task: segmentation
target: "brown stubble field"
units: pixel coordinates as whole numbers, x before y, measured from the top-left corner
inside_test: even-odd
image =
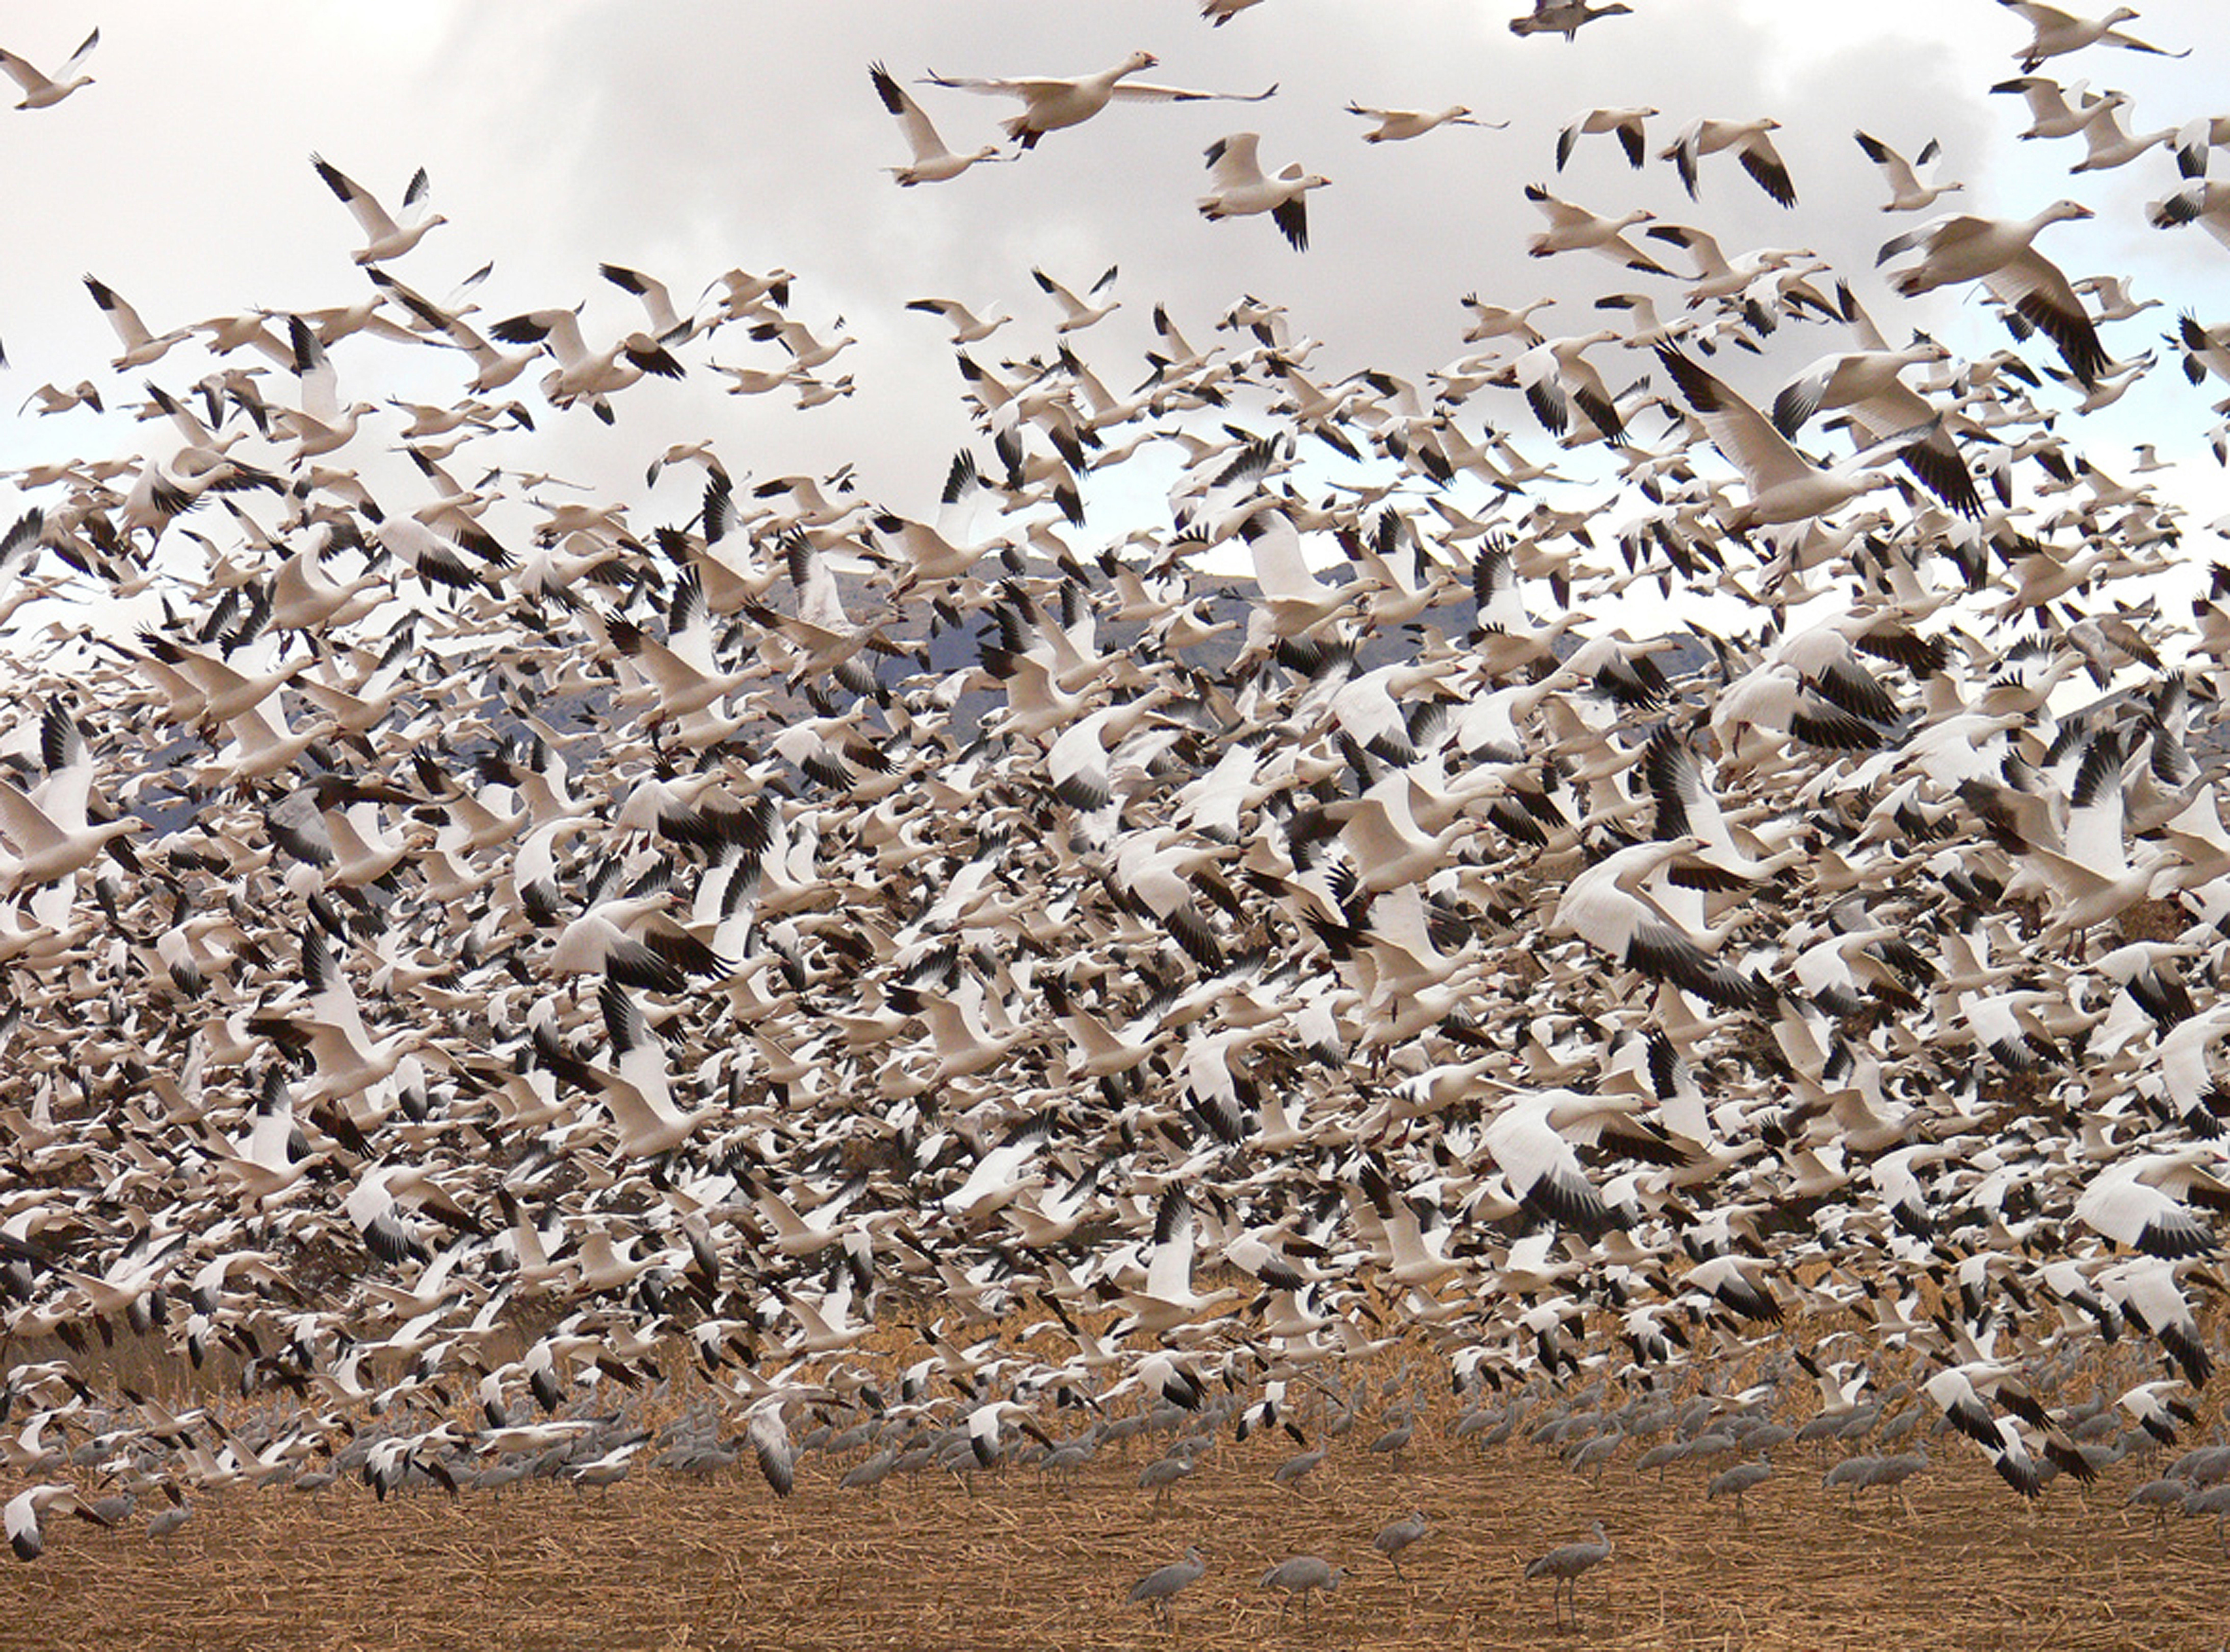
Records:
[[[1911,1484],[1911,1516],[1872,1493],[1853,1514],[1810,1453],[1789,1454],[1743,1518],[1702,1496],[1707,1469],[1676,1469],[1661,1487],[1619,1462],[1596,1487],[1520,1441],[1484,1452],[1446,1439],[1444,1408],[1400,1468],[1365,1454],[1359,1427],[1299,1492],[1273,1486],[1270,1470],[1294,1448],[1283,1436],[1221,1444],[1158,1510],[1134,1482],[1146,1454],[1104,1455],[1068,1488],[1016,1469],[969,1490],[943,1474],[861,1495],[835,1488],[841,1465],[802,1463],[796,1496],[778,1502],[746,1463],[709,1483],[642,1472],[602,1495],[542,1482],[502,1497],[415,1493],[381,1506],[364,1488],[209,1495],[175,1538],[152,1544],[137,1522],[112,1533],[61,1520],[43,1560],[0,1573],[0,1648],[843,1649],[1269,1648],[1952,1649],[2214,1649],[2230,1636],[2230,1562],[2208,1521],[2174,1520],[2163,1533],[2120,1506],[2130,1487],[2157,1469],[2125,1463],[2082,1497],[2064,1482],[2026,1510],[1963,1440],[1937,1439],[1933,1469]],[[1584,1534],[1594,1519],[1608,1522],[1619,1552],[1581,1584],[1579,1632],[1554,1629],[1547,1585],[1518,1585],[1527,1558]],[[1266,1566],[1299,1552],[1318,1552],[1356,1574],[1304,1623],[1255,1585]],[[1210,1571],[1180,1597],[1174,1636],[1124,1600],[1131,1584],[1192,1543],[1208,1552]],[[1439,1528],[1404,1558],[1404,1584],[1369,1544],[1382,1524],[1421,1505]]]

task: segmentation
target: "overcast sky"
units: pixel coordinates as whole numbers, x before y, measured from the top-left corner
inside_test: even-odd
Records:
[[[1056,311],[1028,279],[1033,264],[1080,286],[1113,263],[1123,309],[1075,344],[1118,392],[1138,382],[1157,300],[1200,343],[1242,292],[1286,304],[1327,379],[1370,365],[1414,377],[1464,352],[1462,293],[1511,303],[1556,293],[1552,330],[1592,330],[1601,293],[1672,287],[1582,254],[1531,262],[1529,181],[1613,215],[1638,205],[1712,231],[1732,253],[1761,245],[1808,247],[1851,275],[1894,337],[1924,324],[1964,350],[1993,349],[2003,337],[1971,296],[1900,304],[1873,274],[1874,247],[1916,219],[1879,212],[1885,192],[1851,138],[1860,125],[1909,154],[1938,137],[1974,209],[2014,217],[2067,194],[2099,209],[2097,222],[2055,227],[2045,245],[2072,274],[2123,272],[2163,306],[2105,332],[2117,356],[2151,347],[2179,309],[2230,322],[2230,254],[2195,229],[2166,235],[2143,227],[2141,206],[2176,183],[2163,151],[2117,172],[2070,178],[2080,142],[2015,143],[2027,109],[1988,87],[2010,74],[2027,26],[1991,0],[1641,0],[1567,42],[1507,33],[1518,0],[1269,0],[1211,29],[1188,0],[1072,6],[1024,0],[767,5],[390,0],[378,6],[116,0],[96,8],[0,4],[0,44],[51,68],[98,22],[93,84],[52,110],[0,112],[0,465],[147,440],[72,416],[37,421],[12,410],[42,381],[115,382],[116,343],[79,280],[95,273],[160,330],[255,306],[303,309],[361,297],[355,223],[310,170],[314,150],[392,203],[422,164],[447,222],[391,269],[435,296],[491,258],[479,319],[581,301],[591,346],[640,324],[635,301],[596,278],[599,260],[641,267],[688,299],[728,267],[796,271],[791,313],[817,328],[844,319],[853,399],[799,414],[782,397],[730,398],[708,374],[623,393],[615,430],[545,408],[523,379],[544,434],[484,445],[515,465],[628,479],[650,522],[686,514],[686,489],[644,496],[641,467],[669,441],[712,437],[733,469],[765,476],[857,462],[870,492],[919,513],[969,428],[944,331],[906,300],[947,296],[1018,318],[979,351],[986,360],[1048,350]],[[1011,164],[905,190],[880,170],[907,157],[867,76],[877,59],[899,76],[1080,74],[1140,47],[1162,59],[1144,79],[1205,89],[1279,92],[1263,104],[1120,105]],[[2158,0],[2131,29],[2188,60],[2094,48],[2046,71],[2133,93],[2135,130],[2177,125],[2227,100],[2219,0]],[[1294,159],[1334,180],[1309,200],[1312,249],[1292,252],[1263,217],[1208,224],[1194,210],[1212,139],[1258,130],[1267,169]],[[1707,162],[1697,203],[1654,153],[1693,117],[1776,115],[1801,205],[1782,212],[1725,156]],[[2164,370],[2093,431],[2201,460],[2195,498],[2218,498],[2203,396]],[[345,395],[444,395],[454,361],[361,337],[335,348]],[[1637,103],[1658,106],[1647,169],[1630,173],[1608,138],[1588,138],[1561,179],[1552,170],[1555,132],[1583,108]],[[1444,129],[1410,143],[1364,146],[1346,101],[1428,107],[1462,102],[1508,131]],[[995,141],[1007,100],[914,87],[952,148]],[[1727,370],[1762,389],[1842,338],[1813,328],[1769,363]],[[1541,441],[1514,394],[1486,392],[1465,416]],[[694,358],[772,367],[781,352],[726,329]],[[197,349],[137,374],[175,388],[208,370]]]

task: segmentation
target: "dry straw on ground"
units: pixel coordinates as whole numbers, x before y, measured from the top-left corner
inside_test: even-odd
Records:
[[[1293,1448],[1282,1436],[1221,1444],[1158,1512],[1134,1482],[1145,1456],[1105,1454],[1069,1488],[1014,1470],[970,1494],[948,1475],[841,1494],[833,1464],[811,1462],[790,1501],[777,1502],[746,1465],[711,1483],[646,1475],[599,1495],[543,1483],[503,1497],[416,1495],[380,1506],[362,1489],[213,1495],[168,1543],[66,1523],[42,1562],[0,1573],[0,1648],[771,1649],[938,1649],[1524,1647],[1834,1649],[2019,1648],[2061,1652],[2220,1648],[2230,1631],[2230,1562],[2210,1521],[2175,1520],[2157,1536],[2146,1516],[2120,1513],[2128,1486],[2158,1469],[2124,1464],[2083,1498],[2063,1482],[2033,1512],[2011,1496],[1964,1442],[1937,1441],[1937,1466],[1910,1486],[1915,1513],[1821,1489],[1819,1460],[1789,1452],[1743,1519],[1702,1496],[1707,1469],[1638,1477],[1621,1460],[1595,1486],[1520,1443],[1481,1454],[1425,1429],[1402,1469],[1365,1455],[1360,1427],[1298,1494],[1272,1486],[1270,1470]],[[1518,1586],[1526,1559],[1581,1535],[1597,1517],[1609,1524],[1619,1553],[1581,1584],[1579,1633],[1554,1631],[1547,1584]],[[1276,1628],[1277,1598],[1255,1586],[1264,1568],[1300,1552],[1350,1569],[1340,1591]],[[1211,1570],[1178,1600],[1175,1638],[1123,1601],[1130,1585],[1194,1542],[1208,1552]],[[1421,1505],[1438,1529],[1404,1556],[1405,1585],[1369,1545],[1383,1522]]]

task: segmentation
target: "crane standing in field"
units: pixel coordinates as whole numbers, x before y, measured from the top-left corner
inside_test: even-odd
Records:
[[[1602,1521],[1594,1522],[1592,1540],[1560,1546],[1527,1565],[1523,1578],[1526,1583],[1545,1576],[1552,1580],[1552,1608],[1557,1614],[1556,1623],[1562,1623],[1561,1609],[1563,1597],[1569,1593],[1572,1601],[1573,1629],[1577,1630],[1576,1585],[1579,1577],[1611,1557],[1614,1548]]]

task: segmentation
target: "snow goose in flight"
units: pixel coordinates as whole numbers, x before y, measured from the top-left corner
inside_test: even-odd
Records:
[[[1246,519],[1238,530],[1248,545],[1265,616],[1278,638],[1300,638],[1360,601],[1367,595],[1357,583],[1334,587],[1321,582],[1306,562],[1298,527],[1282,509],[1266,507]]]
[[[1652,1160],[1676,1161],[1685,1155],[1663,1135],[1634,1115],[1637,1098],[1588,1096],[1565,1089],[1514,1095],[1503,1105],[1479,1137],[1521,1203],[1537,1218],[1570,1229],[1591,1242],[1626,1224],[1589,1180],[1573,1143],[1594,1146],[1608,1133],[1618,1146]]]
[[[2130,7],[2117,7],[2100,19],[2083,18],[2036,0],[2000,0],[2000,3],[2020,15],[2033,29],[2032,41],[2014,54],[2025,72],[2032,72],[2050,57],[2068,54],[2094,44],[2106,44],[2156,55],[2179,58],[2189,55],[2190,48],[2180,52],[2169,52],[2121,32],[2117,25],[2137,19],[2140,14]]]
[[[1482,301],[1475,293],[1466,294],[1460,303],[1473,316],[1473,323],[1462,337],[1465,343],[1477,343],[1504,337],[1516,337],[1528,348],[1543,343],[1544,336],[1529,322],[1531,314],[1556,304],[1554,298],[1540,298],[1518,307],[1503,306]]]
[[[1673,161],[1691,200],[1698,198],[1698,164],[1702,157],[1732,149],[1741,164],[1771,199],[1786,209],[1795,206],[1795,193],[1786,168],[1768,135],[1781,125],[1770,118],[1737,121],[1706,118],[1691,123],[1660,156]]]
[[[1083,299],[1062,283],[1046,274],[1041,268],[1032,268],[1031,274],[1039,288],[1054,299],[1063,312],[1063,319],[1055,325],[1055,333],[1065,333],[1089,327],[1120,307],[1120,300],[1110,297],[1104,305],[1092,302],[1110,286],[1118,273],[1118,266],[1111,265],[1092,284]]]
[[[1868,159],[1879,169],[1891,190],[1892,197],[1880,208],[1885,212],[1914,211],[1927,207],[1945,194],[1963,190],[1963,183],[1956,181],[1940,183],[1922,183],[1917,171],[1941,157],[1941,145],[1932,138],[1920,151],[1915,162],[1908,163],[1902,155],[1861,130],[1853,136]]]
[[[668,607],[667,636],[662,643],[649,636],[641,627],[616,614],[607,617],[604,627],[615,650],[642,676],[645,687],[623,687],[616,698],[622,705],[654,701],[654,721],[676,720],[701,710],[764,673],[757,661],[734,671],[721,671],[715,657],[715,642],[701,580],[693,568],[675,578]]]
[[[718,1109],[709,1107],[684,1114],[675,1104],[666,1051],[647,1020],[642,1006],[616,981],[607,977],[598,991],[614,1065],[609,1069],[590,1065],[565,1051],[550,1030],[537,1027],[537,1060],[566,1083],[597,1092],[611,1116],[622,1155],[630,1159],[658,1156],[678,1147]]]
[[[2156,229],[2170,229],[2196,222],[2224,246],[2230,247],[2230,184],[2196,179],[2172,194],[2147,206],[2147,222]],[[2186,346],[2196,354],[2201,347],[2192,344],[2193,325],[2188,316],[2183,331]],[[2187,364],[2194,358],[2187,355]]]
[[[1664,267],[1633,244],[1623,233],[1629,228],[1653,219],[1652,212],[1637,209],[1615,220],[1604,218],[1585,209],[1552,196],[1542,184],[1528,184],[1524,195],[1548,216],[1550,228],[1530,239],[1528,254],[1537,258],[1570,250],[1590,249],[1633,268],[1652,273],[1666,273]]]
[[[2124,126],[2119,112],[2130,102],[2126,93],[2111,91],[2098,102],[2093,118],[2085,123],[2082,134],[2088,148],[2085,157],[2070,169],[2071,174],[2111,170],[2130,164],[2154,147],[2171,142],[2178,137],[2177,128],[2164,128],[2145,134],[2132,134]]]
[[[29,1488],[16,1495],[5,1506],[3,1519],[7,1537],[17,1559],[27,1562],[37,1559],[44,1551],[42,1517],[48,1512],[70,1514],[106,1528],[114,1523],[78,1496],[71,1486],[46,1484]]]
[[[1776,996],[1774,987],[1711,961],[1706,950],[1640,887],[1644,880],[1657,876],[1678,857],[1693,854],[1705,846],[1702,838],[1687,835],[1664,841],[1640,844],[1613,852],[1574,877],[1561,897],[1550,925],[1551,934],[1576,935],[1621,962],[1724,1007],[1763,1006]]]
[[[359,402],[345,406],[339,401],[338,376],[323,346],[300,317],[290,318],[289,336],[293,355],[293,368],[300,382],[300,408],[271,408],[276,423],[296,440],[293,457],[296,461],[334,452],[353,439],[361,416],[375,410],[371,403]]]
[[[1556,150],[1556,166],[1562,172],[1582,136],[1614,134],[1632,168],[1638,170],[1643,164],[1645,151],[1644,122],[1660,112],[1653,106],[1591,109],[1575,118],[1559,132]]]
[[[1753,527],[1803,522],[1833,510],[1892,480],[1885,471],[1861,468],[1855,460],[1835,471],[1821,471],[1804,460],[1763,415],[1714,376],[1668,345],[1657,350],[1658,357],[1722,454],[1743,473],[1752,498],[1724,515],[1728,531],[1742,534]],[[1906,445],[1922,433],[1900,434],[1899,445]]]
[[[2174,143],[2180,172],[2188,179],[2205,177],[2210,149],[2230,147],[2230,115],[2201,116],[2188,121],[2179,132]]]
[[[1173,1183],[1163,1190],[1157,1206],[1152,1247],[1144,1290],[1121,1290],[1120,1303],[1135,1316],[1135,1327],[1156,1337],[1196,1321],[1210,1310],[1236,1298],[1239,1293],[1228,1287],[1220,1287],[1204,1295],[1194,1294],[1191,1282],[1195,1244],[1196,1218],[1189,1200],[1181,1187]]]
[[[2204,1387],[2214,1366],[2197,1319],[2176,1278],[2180,1264],[2164,1258],[2142,1256],[2098,1270],[2091,1282],[2128,1317],[2149,1332],[2176,1362],[2194,1387]]]
[[[1455,106],[1438,111],[1391,109],[1367,106],[1350,100],[1345,112],[1377,123],[1374,130],[1363,135],[1365,142],[1374,144],[1414,138],[1444,125],[1459,125],[1500,130],[1507,127],[1507,121],[1486,121],[1477,119],[1467,106]]]
[[[1275,84],[1258,94],[1232,94],[1191,90],[1130,81],[1127,77],[1157,64],[1155,55],[1140,49],[1107,70],[1083,77],[1015,79],[950,77],[930,73],[925,83],[988,94],[1016,96],[1025,102],[1024,111],[1002,123],[1006,135],[1030,150],[1045,133],[1080,124],[1099,113],[1112,100],[1135,101],[1262,100],[1276,93]]]
[[[623,984],[672,993],[685,991],[689,975],[709,976],[722,974],[726,964],[715,952],[664,915],[669,899],[670,866],[656,866],[623,897],[616,893],[621,864],[609,859],[600,869],[583,900],[583,911],[563,928],[555,942],[546,967],[555,975],[597,973]]]
[[[26,96],[14,106],[20,110],[41,109],[55,106],[80,88],[93,83],[93,77],[79,73],[87,59],[100,40],[97,27],[50,78],[19,55],[0,48],[0,70],[16,80]]]
[[[1521,355],[1512,367],[1518,384],[1544,428],[1561,437],[1572,428],[1571,408],[1576,406],[1607,444],[1616,447],[1625,442],[1625,430],[1611,392],[1582,352],[1592,344],[1617,341],[1622,336],[1614,329],[1603,329],[1589,334],[1548,340]]]
[[[2022,95],[2030,110],[2030,125],[2016,136],[2023,139],[2056,138],[2077,135],[2104,110],[2104,99],[2086,93],[2087,81],[2079,81],[2072,87],[2064,87],[2051,77],[2027,74],[1992,85],[1992,93]]]
[[[802,323],[789,319],[762,321],[751,326],[748,334],[754,342],[778,342],[791,355],[795,370],[806,374],[834,359],[838,353],[856,341],[848,334],[841,331],[844,324],[841,316],[831,325],[837,334],[834,339],[823,339]],[[678,364],[671,376],[679,376]]]
[[[353,987],[319,929],[306,928],[300,947],[300,966],[307,997],[250,1019],[251,1030],[309,1055],[314,1076],[300,1098],[306,1109],[330,1100],[345,1102],[392,1075],[410,1053],[438,1056],[426,1031],[412,1025],[374,1041],[364,1023]]]
[[[403,204],[409,225],[398,223],[371,193],[314,153],[311,162],[318,175],[354,215],[367,242],[352,254],[353,262],[366,266],[397,258],[411,250],[430,229],[447,222],[439,213],[424,213],[429,189],[428,173],[422,166],[413,175],[405,190]]]
[[[2213,1157],[2215,1148],[2204,1146],[2173,1154],[2146,1156],[2115,1163],[2094,1177],[2074,1204],[2074,1218],[2117,1244],[2169,1260],[2212,1255],[2215,1249],[2215,1237],[2175,1193],[2191,1192],[2218,1208],[2230,1208],[2230,1190],[2201,1167],[2201,1160]]]
[[[606,397],[648,374],[678,379],[684,374],[680,365],[659,343],[641,333],[629,334],[602,352],[590,353],[581,335],[576,313],[572,310],[550,309],[525,312],[499,322],[490,331],[496,340],[516,344],[540,344],[558,363],[542,381],[542,392],[553,406],[563,408],[586,400],[601,421],[610,424],[614,417]]]
[[[871,81],[887,112],[896,118],[913,154],[907,164],[886,169],[901,187],[945,181],[957,177],[976,163],[1001,159],[996,145],[985,145],[971,154],[964,155],[951,151],[918,103],[893,79],[881,62],[870,64]]]
[[[192,327],[177,328],[159,336],[151,335],[135,310],[99,280],[87,273],[81,279],[93,299],[106,315],[124,346],[123,353],[110,363],[119,371],[151,364],[165,355],[171,346],[193,336]]]
[[[661,344],[686,342],[698,331],[698,323],[678,313],[667,285],[654,277],[631,268],[603,261],[598,265],[598,273],[608,281],[638,298],[642,303],[654,337]]]
[[[92,762],[75,718],[49,712],[42,730],[49,775],[34,794],[24,792],[12,779],[0,777],[0,837],[16,853],[0,859],[0,890],[10,891],[37,887],[72,875],[88,865],[115,841],[146,826],[137,815],[88,824],[87,807],[92,784]]]
[[[1001,326],[1013,321],[1013,317],[1003,314],[982,318],[964,305],[951,299],[926,298],[908,301],[906,309],[940,316],[952,330],[949,341],[956,344],[975,343],[989,337]]]
[[[1981,280],[2001,302],[2053,340],[2070,370],[2087,390],[2107,368],[2110,362],[2091,320],[2063,272],[2033,248],[2035,237],[2052,223],[2091,218],[2091,209],[2070,200],[2060,200],[2025,220],[1994,220],[1963,214],[1942,218],[1885,243],[1876,257],[1877,267],[1909,252],[1920,252],[1920,262],[1896,276],[1893,285],[1901,295],[1913,298],[1948,285]]]
[[[1632,14],[1633,9],[1622,0],[1613,0],[1603,5],[1590,5],[1587,0],[1535,0],[1533,12],[1511,18],[1508,26],[1511,33],[1520,37],[1549,32],[1562,33],[1569,43],[1576,42],[1577,30],[1588,23],[1611,16]]]
[[[1218,140],[1205,151],[1211,175],[1212,190],[1196,202],[1202,215],[1211,222],[1232,216],[1270,212],[1279,231],[1298,251],[1308,250],[1305,191],[1329,183],[1327,177],[1305,173],[1298,163],[1289,164],[1273,178],[1265,177],[1257,161],[1258,134],[1241,132]]]
[[[506,385],[518,377],[540,352],[535,348],[509,353],[499,350],[458,316],[454,315],[392,278],[386,272],[375,268],[369,272],[370,279],[389,293],[416,318],[420,327],[443,337],[448,345],[465,352],[474,363],[475,373],[465,388],[473,395],[487,395]]]
[[[1874,349],[1821,357],[1783,387],[1772,403],[1772,421],[1776,430],[1793,439],[1810,418],[1820,410],[1847,408],[1869,441],[1917,429],[1924,434],[1899,452],[1917,479],[1950,509],[1972,518],[1983,513],[1979,493],[1956,444],[1928,402],[1898,376],[1905,367],[1946,360],[1945,350],[1933,341],[1917,336],[1915,344],[1902,351]]]

